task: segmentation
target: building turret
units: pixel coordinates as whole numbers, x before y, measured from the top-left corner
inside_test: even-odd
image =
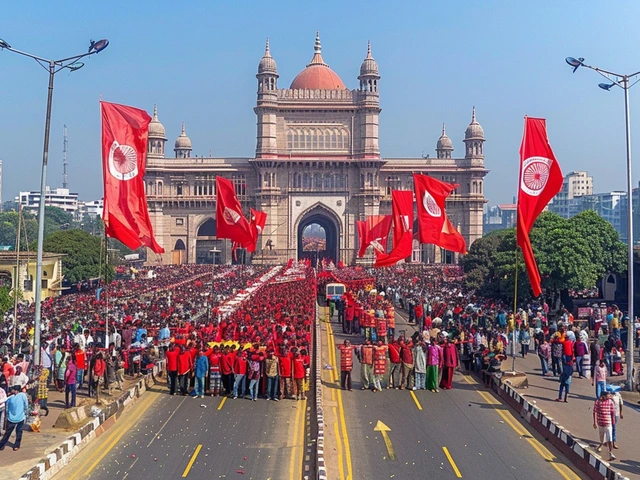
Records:
[[[190,158],[190,154],[192,150],[192,146],[191,141],[185,132],[185,125],[183,121],[182,126],[182,130],[180,136],[176,139],[174,149],[175,154],[177,158]]]
[[[472,114],[472,120],[465,132],[465,141],[466,149],[465,158],[476,158],[482,160],[484,159],[483,150],[483,144],[485,140],[483,129],[476,119],[475,107],[473,107]]]
[[[154,109],[152,121],[149,123],[148,134],[148,147],[147,154],[148,158],[163,158],[165,154],[165,147],[166,137],[165,128],[162,123],[158,120],[157,109],[157,105],[154,105]]]
[[[378,85],[377,83],[380,78],[379,74],[378,65],[371,53],[371,43],[368,41],[368,49],[366,58],[363,61],[360,68],[360,74],[358,78],[360,81],[360,91],[367,92],[378,94]]]
[[[277,82],[278,76],[276,62],[272,57],[270,51],[269,39],[267,37],[265,52],[258,65],[258,72],[256,76],[258,80],[258,99],[256,108],[254,110],[257,116],[257,134],[256,157],[260,158],[271,157],[277,154],[276,111],[278,102],[277,91]]]
[[[436,150],[437,154],[437,158],[442,159],[449,159],[452,157],[452,153],[454,149],[451,139],[446,135],[445,125],[443,122],[442,133],[437,142]]]

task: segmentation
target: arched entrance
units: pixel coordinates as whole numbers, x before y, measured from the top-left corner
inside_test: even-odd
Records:
[[[198,228],[196,236],[196,264],[215,264],[224,263],[225,253],[225,244],[224,240],[219,240],[216,236],[217,230],[215,220],[211,218],[207,220]]]
[[[340,259],[339,255],[338,228],[336,222],[325,213],[316,209],[305,215],[298,225],[297,234],[297,257],[299,260],[304,259],[310,259],[313,265],[318,261],[322,261],[322,259],[331,260],[337,264]]]
[[[178,239],[176,242],[172,251],[172,264],[176,265],[178,264],[182,264],[187,262],[186,251],[186,247],[184,242],[182,239]]]

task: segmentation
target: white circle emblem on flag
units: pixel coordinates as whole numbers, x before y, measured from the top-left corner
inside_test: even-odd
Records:
[[[428,214],[433,217],[440,217],[442,214],[441,208],[438,205],[433,197],[429,192],[425,190],[423,197],[423,205]]]
[[[110,149],[108,161],[109,169],[112,176],[121,181],[126,181],[136,177],[138,174],[138,169],[137,154],[135,149],[128,145],[122,145],[114,140]]]
[[[525,159],[522,166],[521,181],[520,188],[526,193],[532,196],[539,196],[546,185],[549,178],[552,160],[544,157],[538,157],[536,156]]]
[[[223,216],[224,220],[227,224],[232,225],[236,224],[240,219],[240,214],[234,210],[226,206],[223,212]]]

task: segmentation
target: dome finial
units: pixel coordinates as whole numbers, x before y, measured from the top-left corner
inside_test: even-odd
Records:
[[[158,121],[157,110],[157,104],[154,104],[153,119],[154,120]]]
[[[319,30],[316,31],[316,36],[314,48],[314,53],[321,53],[321,45],[319,33]]]
[[[475,106],[473,106],[472,109],[472,123],[476,123],[476,117]]]
[[[186,136],[185,129],[185,123],[183,120],[182,125],[182,130],[181,135]]]
[[[445,123],[443,123],[442,130],[442,136],[446,136],[446,132]]]
[[[270,50],[269,39],[267,36],[266,41],[266,46],[265,53],[265,57],[270,57]]]
[[[367,56],[366,58],[372,58],[371,49],[371,43],[369,39],[368,43],[368,47]]]

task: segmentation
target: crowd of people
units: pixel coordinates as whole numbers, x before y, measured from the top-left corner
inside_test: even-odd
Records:
[[[315,320],[316,297],[330,281],[346,285],[345,296],[328,303],[330,315],[336,314],[345,334],[352,336],[339,345],[342,389],[352,390],[351,372],[356,358],[361,363],[360,387],[377,393],[387,389],[428,390],[434,393],[453,388],[453,371],[480,371],[488,383],[499,377],[502,364],[509,354],[538,355],[542,374],[559,378],[558,401],[568,401],[572,377],[591,377],[597,399],[613,394],[607,380],[622,372],[620,331],[625,319],[620,310],[595,311],[587,323],[580,324],[569,312],[554,316],[545,302],[531,302],[515,311],[499,300],[478,297],[464,289],[462,268],[452,265],[408,265],[376,270],[356,266],[313,270],[308,262],[290,262],[286,267],[186,265],[143,269],[128,277],[44,301],[42,310],[41,365],[34,365],[34,305],[19,303],[16,318],[9,312],[0,328],[0,428],[6,423],[6,432],[0,441],[2,447],[13,429],[19,436],[22,426],[14,398],[20,391],[38,413],[48,415],[47,399],[50,387],[64,393],[67,408],[76,407],[78,394],[98,398],[104,390],[123,389],[125,375],[143,374],[160,359],[165,359],[169,394],[201,398],[206,395],[279,401],[283,399],[305,400],[309,388],[312,344],[311,328]],[[396,329],[396,309],[403,309],[417,330],[411,334]],[[612,428],[611,445],[615,449],[615,432]]]

